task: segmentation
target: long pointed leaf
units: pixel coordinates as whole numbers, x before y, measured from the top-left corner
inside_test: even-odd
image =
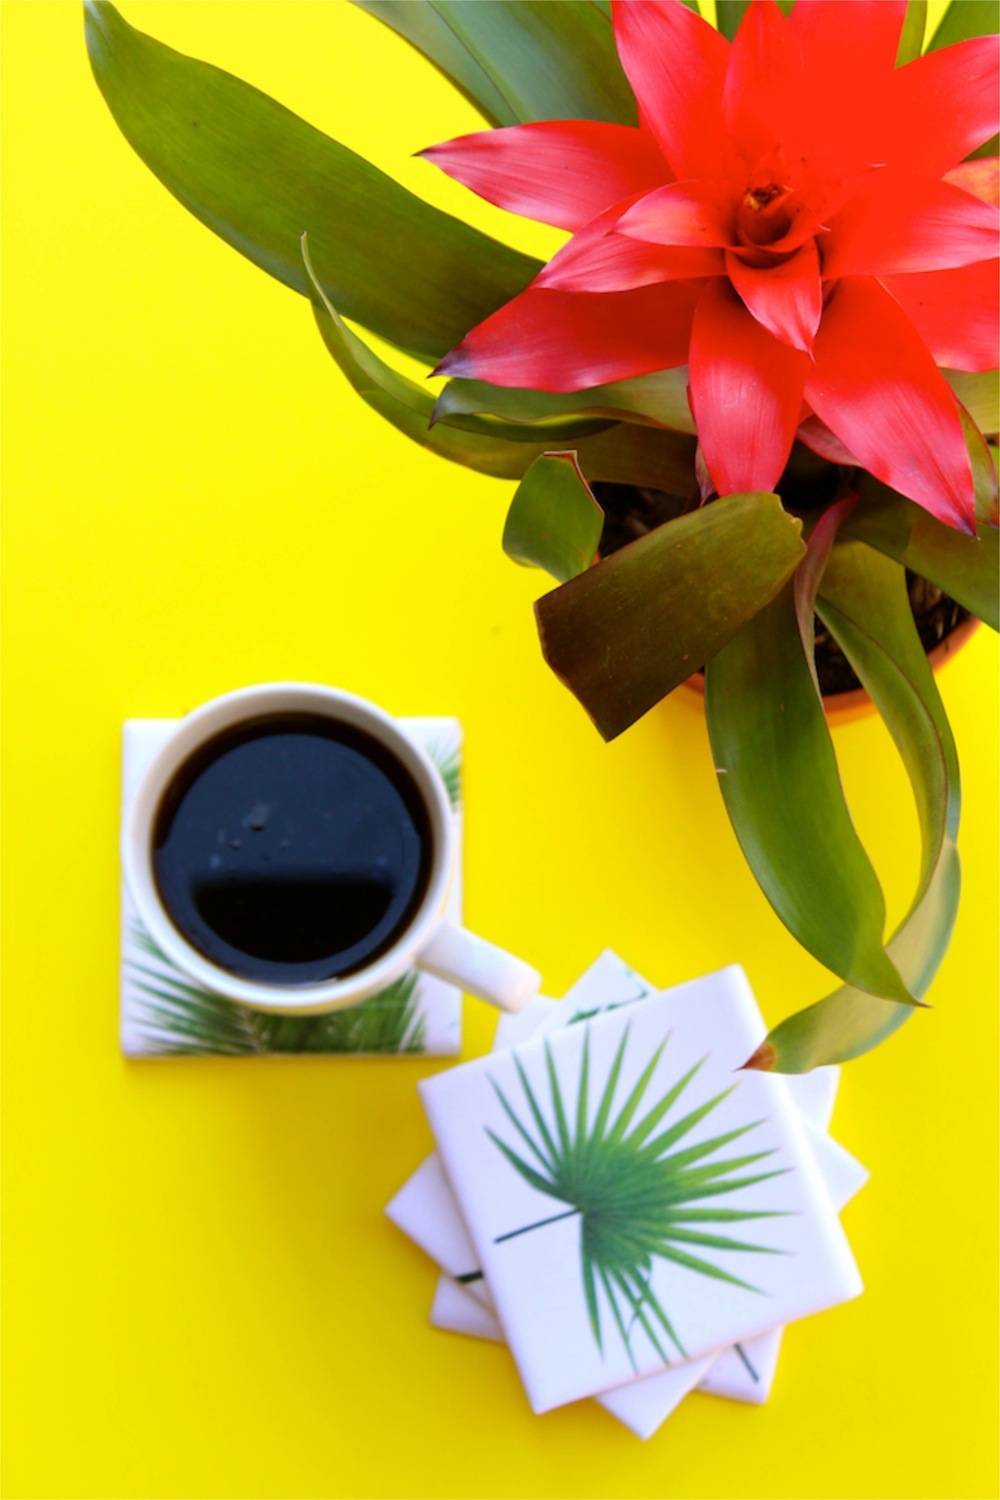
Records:
[[[799,522],[784,511],[777,496],[764,494],[730,496],[658,528],[537,601],[536,612],[543,652],[552,669],[579,699],[606,740],[616,737],[720,650],[777,594],[803,554]]]
[[[894,560],[933,582],[995,630],[1000,629],[1000,606],[998,594],[1000,532],[993,526],[980,524],[973,538],[937,521],[921,508],[865,475],[859,487],[861,503],[844,527],[843,535],[865,541]]]
[[[350,385],[371,408],[405,435],[438,456],[495,477],[517,478],[545,452],[541,443],[533,447],[506,437],[497,422],[480,418],[480,431],[463,431],[442,422],[432,426],[434,402],[429,390],[394,370],[346,326],[318,279],[314,277],[308,245],[303,245],[304,263],[313,283],[313,313],[324,344]]]
[[[494,1079],[490,1078],[490,1082],[503,1110],[525,1143],[533,1153],[546,1171],[552,1173],[554,1169],[554,1163],[551,1156],[547,1156],[543,1149],[521,1122],[501,1089]]]
[[[486,1133],[508,1161],[533,1188],[548,1196],[558,1198],[559,1194],[555,1191],[552,1182],[544,1178],[519,1156],[488,1127]]]
[[[523,1065],[518,1055],[514,1051],[513,1058],[516,1070],[537,1128],[547,1150],[554,1162],[557,1158],[557,1147],[549,1130]]]
[[[552,1103],[560,1145],[564,1154],[570,1152],[572,1144],[566,1114],[551,1048],[546,1037],[543,1045]]]
[[[609,1141],[618,1141],[623,1137],[628,1126],[646,1091],[666,1046],[665,1038],[655,1049],[623,1104],[607,1137]]]
[[[592,565],[600,541],[604,516],[581,472],[575,453],[551,453],[536,460],[525,474],[512,500],[503,532],[503,550],[514,560],[524,565],[540,567],[562,583]]]
[[[718,1093],[690,1111],[661,1134],[648,1141],[641,1149],[641,1155],[658,1157],[674,1143],[685,1135],[712,1112],[721,1102],[732,1094],[736,1085]]]
[[[707,1060],[707,1055],[698,1060],[668,1091],[653,1109],[646,1114],[629,1135],[629,1143],[640,1145],[665,1116]]]
[[[878,879],[851,821],[822,704],[799,633],[792,590],[788,588],[709,664],[706,680],[706,709],[712,749],[723,797],[739,842],[761,888],[780,918],[803,946],[843,979],[875,995],[905,1003],[912,999],[883,945],[885,902]]]
[[[528,389],[498,387],[483,381],[460,378],[449,380],[438,399],[436,411],[442,416],[460,413],[491,413],[513,421],[554,423],[576,421],[589,417],[621,417],[673,431],[677,435],[694,435],[696,431],[687,396],[688,372],[686,367],[679,367],[567,394],[540,392]],[[693,443],[678,450],[693,456]],[[688,457],[688,467],[692,467],[693,459]]]
[[[899,749],[913,786],[922,832],[922,875],[910,910],[887,947],[913,995],[923,998],[945,953],[957,910],[960,876],[956,847],[960,802],[957,753],[937,687],[912,620],[901,569],[877,553],[857,544],[838,548],[818,602],[822,616],[874,700]],[[770,1033],[750,1065],[783,1072],[802,1072],[825,1063],[845,1061],[871,1049],[901,1026],[912,1013],[911,1007],[877,1002],[853,986],[845,986],[787,1019]]]
[[[122,133],[159,180],[204,224],[267,272],[306,296],[310,290],[299,252],[300,235],[309,233],[317,271],[337,309],[409,352],[436,361],[472,327],[523,288],[538,270],[538,263],[424,203],[367,162],[251,86],[213,66],[185,56],[131,27],[107,0],[87,0],[86,39],[95,78]]]
[[[593,1264],[585,1249],[581,1246],[581,1270],[588,1316],[593,1334],[599,1350],[603,1356],[603,1341],[595,1277]]]
[[[451,79],[492,125],[510,125],[536,120],[581,118],[635,124],[635,102],[618,60],[608,16],[590,0],[561,0],[556,4],[519,3],[515,0],[354,0],[401,35]]]
[[[592,1129],[592,1135],[595,1140],[601,1140],[604,1136],[618,1080],[620,1074],[629,1033],[629,1028],[627,1024],[624,1028],[610,1068],[600,1100]]]
[[[658,1253],[664,1258],[707,1277],[733,1285],[745,1290],[760,1293],[761,1289],[746,1281],[701,1258],[685,1253],[665,1244],[660,1247]]]

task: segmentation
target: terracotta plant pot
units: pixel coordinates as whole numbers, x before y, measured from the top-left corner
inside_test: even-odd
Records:
[[[840,725],[858,720],[874,712],[874,704],[866,691],[862,687],[849,691],[825,695],[823,699],[825,713],[831,725]],[[980,624],[976,617],[970,615],[965,618],[936,646],[927,655],[934,671],[938,672],[970,639]],[[700,671],[691,676],[683,685],[704,698],[704,673]]]

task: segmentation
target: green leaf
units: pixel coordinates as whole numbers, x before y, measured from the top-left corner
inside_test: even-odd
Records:
[[[745,12],[747,8],[748,0],[716,0],[717,25],[719,30],[731,41],[734,37]],[[795,0],[778,0],[779,7],[787,16]]]
[[[594,560],[602,531],[603,514],[581,472],[574,453],[552,453],[537,459],[525,475],[516,491],[508,513],[503,535],[503,549],[515,562],[544,569],[559,581],[564,581],[586,570]]]
[[[776,495],[757,493],[731,496],[661,526],[537,601],[536,612],[543,652],[550,666],[581,702],[606,740],[615,737],[725,646],[747,621],[773,598],[803,555],[799,521],[785,513]]]
[[[955,745],[932,672],[914,626],[902,568],[861,544],[837,546],[816,607],[878,708],[900,752],[912,784],[921,828],[922,854],[920,878],[910,910],[886,947],[913,996],[923,999],[946,950],[957,910],[960,874],[955,842],[959,817],[959,775]],[[772,1031],[749,1065],[792,1073],[854,1058],[882,1042],[914,1013],[912,1007],[876,999],[849,984],[785,1020]]]
[[[441,457],[497,478],[518,478],[545,450],[542,443],[533,446],[506,438],[489,419],[482,419],[479,432],[466,432],[442,423],[431,426],[434,400],[428,389],[394,370],[347,327],[317,281],[313,282],[316,298],[312,308],[319,330],[327,349],[355,391],[377,413],[418,444]],[[303,246],[308,265],[308,248]]]
[[[977,373],[943,370],[945,378],[980,430],[987,435],[996,434],[1000,428],[1000,369]]]
[[[1000,7],[995,0],[952,0],[928,46],[929,52],[972,37],[994,35],[1000,28]],[[1000,150],[1000,136],[994,136],[970,155],[975,158],[997,155]]]
[[[685,497],[691,495],[695,482],[695,442],[681,435],[620,422],[603,432],[574,444],[581,468],[588,481],[603,481],[657,488],[671,495]]]
[[[562,0],[544,5],[531,0],[354,0],[410,42],[459,88],[490,124],[505,126],[537,120],[582,118],[635,125],[635,101],[618,60],[608,13],[590,0]]]
[[[1000,7],[995,0],[951,0],[928,46],[930,52],[972,37],[996,34],[1000,21]]]
[[[217,68],[182,55],[129,26],[106,0],[87,0],[85,21],[86,39],[95,78],[120,129],[150,170],[204,224],[267,272],[306,296],[311,292],[299,251],[301,234],[309,233],[316,270],[337,309],[410,353],[436,360],[482,319],[522,289],[539,269],[538,262],[506,247],[416,198],[393,180],[256,89]]]
[[[482,381],[457,378],[450,381],[438,397],[437,412],[441,417],[460,412],[489,413],[515,421],[556,423],[561,420],[600,416],[623,418],[694,435],[696,430],[687,397],[688,371],[685,366],[570,393],[548,393],[527,389],[498,387]]]
[[[896,57],[896,67],[902,66],[920,56],[923,45],[927,18],[927,0],[908,0],[907,8]]]
[[[851,821],[821,700],[797,623],[791,584],[709,663],[706,678],[706,707],[709,733],[720,787],[734,830],[754,875],[778,916],[806,949],[840,977],[873,994],[906,1002],[910,996],[883,947],[885,904],[879,881]]]
[[[845,525],[843,536],[864,542],[934,583],[991,627],[1000,630],[1000,609],[998,605],[998,532],[995,527],[979,524],[975,538],[957,531],[866,474],[859,480],[860,505]]]
[[[960,417],[969,451],[974,483],[975,514],[977,523],[996,528],[1000,519],[1000,499],[996,466],[993,454],[984,436],[967,410],[960,404]]]

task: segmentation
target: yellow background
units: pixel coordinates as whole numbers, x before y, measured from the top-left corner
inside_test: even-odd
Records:
[[[995,1497],[997,647],[983,629],[942,678],[963,757],[965,893],[953,946],[924,1013],[883,1049],[846,1070],[835,1130],[874,1175],[845,1218],[868,1285],[865,1297],[789,1332],[771,1405],[757,1410],[696,1396],[645,1446],[591,1404],[533,1419],[504,1351],[428,1330],[434,1269],[380,1217],[382,1206],[430,1144],[414,1087],[434,1062],[297,1059],[124,1063],[117,1050],[119,732],[127,715],[173,715],[226,688],[276,676],[327,679],[404,712],[460,714],[467,732],[467,912],[472,924],[540,964],[549,992],[560,993],[606,943],[661,983],[741,960],[772,1020],[820,996],[828,980],[774,919],[742,862],[716,790],[699,702],[684,691],[608,748],[539,660],[530,606],[543,581],[504,560],[498,542],[510,487],[434,460],[391,431],[351,394],[321,346],[306,305],[213,238],[163,191],[120,138],[89,76],[76,4],[10,0],[5,4],[6,352],[6,1456],[8,1497],[748,1497]],[[344,2],[126,3],[128,19],[251,80],[432,199],[532,248],[552,240],[478,203],[409,154],[477,124],[470,107],[397,39]],[[847,784],[897,917],[915,871],[916,831],[906,782],[881,726],[870,719],[836,731]],[[493,1019],[468,1002],[466,1054],[487,1049]]]

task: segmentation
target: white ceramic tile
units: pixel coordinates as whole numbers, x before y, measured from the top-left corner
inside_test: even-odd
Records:
[[[820,1131],[827,1132],[830,1127],[840,1079],[840,1068],[836,1066],[824,1066],[805,1074],[784,1075],[786,1087],[804,1119]]]
[[[275,1051],[371,1055],[369,1028],[359,1025],[348,1010],[320,1029],[317,1024],[296,1026],[297,1018],[286,1018],[280,1050],[273,1045],[273,1022],[256,1023],[253,1011],[193,987],[169,961],[147,947],[148,941],[123,883],[120,1034],[122,1052],[132,1058],[190,1055],[251,1055]],[[377,1047],[379,1055],[457,1055],[461,1044],[461,994],[455,987],[435,977],[414,972],[383,996],[375,996],[363,1003],[370,1013],[379,1012],[390,1024],[377,1028],[386,1040]],[[123,811],[127,808],[142,773],[174,728],[176,720],[133,719],[123,725]],[[401,718],[398,725],[441,766],[451,765],[456,780],[460,773],[462,738],[460,722],[451,718]],[[456,919],[461,917],[461,808],[454,811],[459,857],[449,899],[449,914]],[[214,1039],[206,1042],[204,1026],[198,1025],[192,1035],[190,1007],[204,1008],[205,1001],[219,1012],[221,1024],[213,1029]]]
[[[532,1405],[539,1412],[665,1369],[673,1352],[691,1360],[859,1294],[861,1279],[781,1079],[736,1071],[766,1032],[743,972],[734,967],[697,982],[698,1005],[687,1004],[691,984],[437,1075],[420,1086],[435,1137]],[[683,1097],[647,1127],[645,1141],[660,1139],[676,1172],[730,1166],[688,1188],[691,1218],[673,1230],[667,1258],[657,1251],[647,1265],[635,1264],[630,1297],[621,1284],[599,1283],[595,1292],[600,1342],[588,1316],[581,1256],[581,1217],[572,1202],[541,1190],[538,1163],[560,1132],[548,1071],[555,1070],[569,1119],[575,1121],[586,1050],[589,1054],[589,1122],[619,1057],[612,1120],[645,1070],[650,1070],[643,1098],[623,1135],[635,1136],[638,1122],[687,1076]],[[699,1229],[693,1216],[707,1205],[742,1215],[735,1226],[712,1222]],[[691,1238],[705,1234],[759,1247],[752,1253]],[[671,1131],[690,1110],[696,1113],[682,1139]],[[653,1298],[663,1317],[651,1323]],[[676,1334],[676,1347],[663,1324],[668,1320]]]
[[[474,1296],[450,1276],[443,1274],[437,1280],[431,1307],[430,1323],[437,1328],[489,1341],[503,1342],[503,1332],[495,1315],[488,1305]]]

